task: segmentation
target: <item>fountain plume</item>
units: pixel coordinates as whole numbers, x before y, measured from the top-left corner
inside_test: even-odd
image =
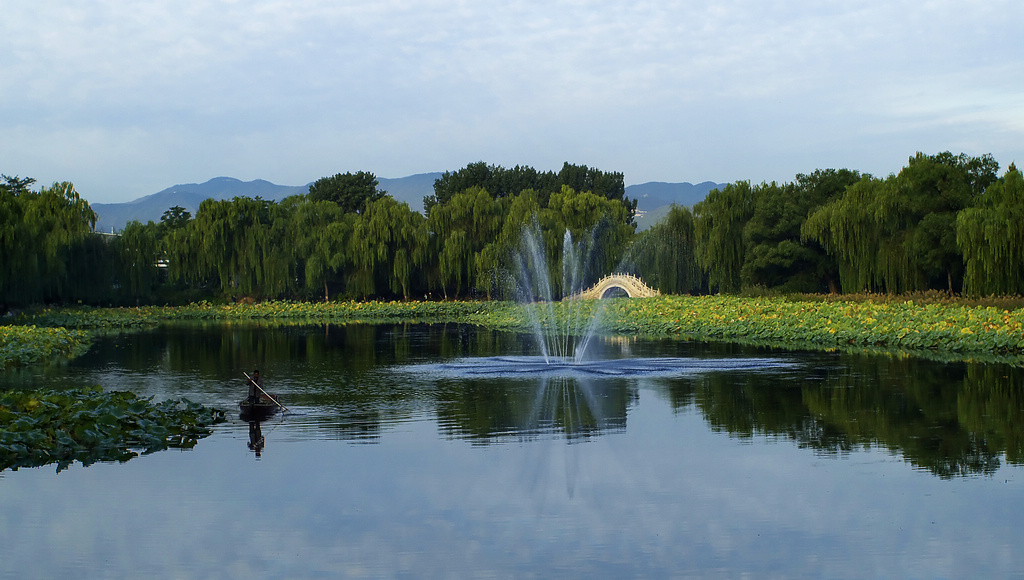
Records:
[[[535,219],[523,229],[521,250],[516,256],[518,279],[518,296],[525,305],[541,354],[547,363],[569,361],[578,363],[584,360],[587,346],[598,328],[604,304],[591,301],[566,299],[583,291],[588,280],[587,266],[594,243],[593,235],[577,242],[567,228],[563,237],[561,260],[554,264],[561,269],[560,275],[549,270],[548,254],[539,225]],[[551,282],[555,279],[561,280],[560,286],[556,289]]]

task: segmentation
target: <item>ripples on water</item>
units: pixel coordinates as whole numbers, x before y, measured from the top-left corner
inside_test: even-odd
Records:
[[[618,378],[683,377],[713,372],[772,370],[782,370],[795,368],[797,363],[777,358],[729,358],[717,359],[695,358],[628,358],[575,362],[572,358],[548,359],[542,356],[498,356],[494,357],[471,357],[456,359],[450,362],[398,367],[401,372],[440,377],[549,377],[553,376],[578,377],[614,377]]]

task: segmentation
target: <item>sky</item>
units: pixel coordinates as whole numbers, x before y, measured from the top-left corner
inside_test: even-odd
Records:
[[[126,202],[180,183],[199,183],[220,176],[298,186],[335,173],[368,171],[385,178],[459,169],[474,162],[557,171],[566,162],[624,173],[626,185],[649,182],[792,181],[796,174],[827,168],[847,168],[882,177],[898,172],[916,152],[991,153],[1001,167],[1024,162],[1024,4],[1018,0],[958,1],[797,0],[635,1],[583,0],[263,1],[67,0],[60,2],[0,1],[0,173],[35,178],[39,186],[69,180],[90,203]]]

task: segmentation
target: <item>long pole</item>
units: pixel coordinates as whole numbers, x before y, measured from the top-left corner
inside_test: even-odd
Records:
[[[252,385],[253,384],[264,395],[269,399],[286,411],[289,410],[272,396],[268,393],[246,373],[243,370],[243,373]]]

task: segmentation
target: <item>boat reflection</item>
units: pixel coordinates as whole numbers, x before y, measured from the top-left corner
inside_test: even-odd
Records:
[[[262,433],[260,421],[249,421],[249,439],[248,446],[249,450],[254,452],[257,459],[261,457],[262,451],[265,445],[265,439]]]

